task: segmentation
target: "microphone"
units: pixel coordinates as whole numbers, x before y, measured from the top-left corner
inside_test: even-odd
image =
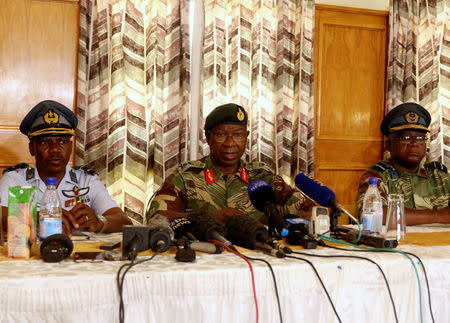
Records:
[[[302,245],[306,249],[315,249],[317,246],[317,240],[310,234],[308,229],[304,223],[298,223],[289,225],[289,233],[285,241],[292,245]]]
[[[122,256],[130,260],[136,259],[137,253],[140,251],[144,251],[149,249],[149,226],[144,226],[124,225],[122,228]]]
[[[341,211],[348,215],[351,219],[356,220],[341,204],[336,201],[336,197],[334,192],[319,181],[311,176],[303,173],[299,173],[295,178],[295,183],[298,188],[305,194],[321,206],[330,207],[335,210]],[[330,231],[337,231],[337,217],[330,217]]]
[[[212,214],[210,211],[202,209],[198,211],[194,212],[188,214],[188,219],[192,224],[192,232],[194,236],[203,241],[207,241],[212,239],[219,241],[229,247],[234,249],[233,245],[230,241],[225,238],[226,231],[225,226],[218,221]]]
[[[148,223],[149,231],[149,246],[153,251],[158,252],[165,252],[170,248],[172,239],[174,233],[170,226],[169,222],[167,218],[159,214],[158,214],[153,217],[149,219]]]
[[[217,245],[213,243],[208,242],[194,241],[187,244],[192,250],[197,251],[203,252],[205,253],[218,254],[222,253],[224,249],[223,246]]]
[[[272,248],[283,251],[285,254],[289,254],[293,252],[292,249],[285,245],[282,240],[271,239],[266,242],[272,247]]]
[[[253,250],[257,249],[261,250],[265,253],[275,257],[282,258],[286,256],[286,255],[283,251],[275,249],[265,244],[269,239],[269,233],[263,224],[247,215],[238,214],[233,216],[227,221],[226,226],[228,231],[227,235],[233,243],[242,247]]]
[[[170,226],[173,232],[176,239],[185,239],[194,240],[194,241],[198,240],[191,232],[193,228],[192,222],[189,219],[185,218],[175,218],[170,222]]]
[[[196,258],[196,256],[195,251],[188,246],[183,246],[183,247],[177,250],[175,257],[176,260],[180,262],[193,262]]]
[[[72,253],[74,245],[70,238],[63,234],[53,234],[44,239],[41,244],[40,249],[41,255],[44,262],[50,262],[52,263],[59,262],[66,258]]]
[[[303,173],[299,173],[295,178],[295,183],[298,188],[309,197],[317,203],[322,206],[329,207],[337,207],[338,209],[342,206],[336,202],[336,197],[334,192],[316,179],[310,176]]]
[[[249,197],[251,202],[256,209],[262,212],[267,216],[269,223],[274,225],[279,235],[283,237],[287,236],[288,232],[289,232],[286,224],[278,210],[275,205],[275,196],[272,188],[267,182],[260,180],[250,183],[248,189]]]
[[[195,251],[199,251],[207,253],[218,254],[222,253],[224,249],[222,246],[207,242],[201,242],[190,232],[192,229],[192,223],[189,219],[185,218],[175,218],[170,223],[170,227],[174,232],[176,240],[176,244],[179,246],[189,247]]]
[[[360,240],[356,244],[362,244],[370,246],[377,248],[396,248],[399,242],[394,238],[386,238],[378,234],[374,233],[369,233],[362,230]],[[356,240],[359,230],[351,229],[347,232],[346,239],[349,242]]]

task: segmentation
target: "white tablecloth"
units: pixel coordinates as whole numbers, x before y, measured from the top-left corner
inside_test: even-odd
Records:
[[[248,265],[240,258],[231,254],[214,255],[198,253],[195,263],[177,263],[173,254],[157,255],[152,261],[137,265],[127,274],[124,286],[125,322],[221,322],[246,323],[255,322],[256,316]],[[119,298],[116,283],[117,269],[126,262],[76,263],[68,259],[60,263],[52,264],[36,260],[0,261],[0,322],[119,322]],[[394,316],[385,283],[375,265],[363,260],[335,258],[331,259],[307,257],[315,265],[330,295],[343,322],[394,322]],[[336,317],[317,278],[311,268],[305,262],[293,259],[279,259],[258,253],[246,253],[252,257],[264,258],[272,264],[276,275],[284,322],[337,322]],[[418,285],[414,270],[409,260],[399,254],[375,253],[358,253],[328,249],[304,250],[304,252],[327,255],[342,254],[368,256],[382,267],[390,284],[400,322],[420,322]],[[425,264],[430,284],[433,310],[436,322],[449,322],[450,314],[450,246],[424,247],[404,244],[399,250],[416,253]],[[277,306],[272,278],[267,266],[261,262],[253,262],[260,322],[279,322]],[[422,291],[423,322],[431,322],[423,271],[419,268]]]

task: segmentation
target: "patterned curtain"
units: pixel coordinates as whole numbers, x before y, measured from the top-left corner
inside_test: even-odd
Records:
[[[313,46],[314,0],[254,1],[224,0],[205,0],[205,28],[203,54],[203,108],[200,114],[203,118],[218,105],[229,102],[241,104],[248,112],[251,133],[245,157],[247,161],[261,160],[267,163],[290,183],[293,177],[300,171],[313,172],[313,130],[314,118],[313,95]],[[201,133],[198,149],[201,156],[209,152],[203,133]]]
[[[448,0],[421,1],[415,0],[390,0],[390,29],[389,42],[387,107],[389,111],[398,104],[403,102],[412,101],[419,103],[430,112],[432,119],[430,127],[430,142],[428,156],[429,160],[440,161],[450,167],[450,9]]]
[[[143,222],[146,204],[156,188],[178,163],[185,160],[190,146],[188,139],[189,76],[190,72],[189,51],[189,6],[182,0],[80,0],[79,67],[78,76],[77,115],[80,122],[77,130],[76,153],[76,164],[88,165],[97,171],[114,199],[121,205],[126,213],[139,222]]]

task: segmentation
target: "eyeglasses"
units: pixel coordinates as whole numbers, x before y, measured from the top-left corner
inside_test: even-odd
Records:
[[[421,135],[415,136],[406,135],[402,136],[394,137],[394,140],[399,142],[403,144],[410,144],[413,140],[416,142],[421,143],[425,143],[427,139],[428,139],[426,135]]]
[[[240,132],[236,133],[228,134],[224,132],[213,132],[212,135],[213,136],[215,141],[219,143],[222,143],[226,141],[228,137],[232,137],[230,138],[236,143],[241,143],[246,142],[247,138],[247,133],[245,132]]]

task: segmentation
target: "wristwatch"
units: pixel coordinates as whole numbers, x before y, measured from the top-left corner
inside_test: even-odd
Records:
[[[97,219],[103,223],[103,224],[102,228],[98,231],[96,232],[99,233],[103,233],[103,232],[105,229],[107,225],[108,221],[106,217],[102,215],[98,214],[96,214]]]

